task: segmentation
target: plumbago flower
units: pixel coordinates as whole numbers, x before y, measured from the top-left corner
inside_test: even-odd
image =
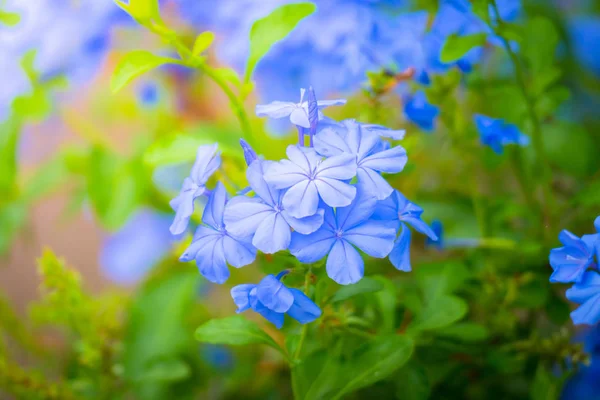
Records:
[[[520,132],[515,125],[506,123],[503,119],[495,119],[483,115],[477,114],[474,115],[474,119],[478,132],[479,130],[481,143],[490,147],[496,154],[502,154],[504,146],[511,144],[525,146],[529,144],[529,137]]]
[[[285,313],[302,324],[310,323],[316,319],[321,315],[321,310],[313,301],[300,290],[293,288],[288,288],[279,280],[290,271],[284,271],[276,276],[268,275],[262,279],[259,284],[244,284],[235,286],[231,290],[231,295],[238,308],[238,313],[251,309],[261,315],[276,326],[279,329],[283,326]]]
[[[574,286],[566,291],[566,296],[569,300],[582,305],[570,314],[575,324],[587,324],[592,325],[600,322],[600,275],[598,271],[597,261],[600,257],[600,215],[594,222],[597,234],[585,235],[580,238],[565,230],[560,233],[559,238],[565,246],[551,250],[550,257],[550,263],[554,271],[550,278],[550,282],[575,282]],[[596,256],[596,262],[594,262],[594,256]]]
[[[434,128],[436,119],[439,113],[439,109],[438,107],[428,103],[425,95],[422,91],[418,91],[414,95],[406,97],[404,105],[404,114],[406,118],[427,132],[431,132]]]

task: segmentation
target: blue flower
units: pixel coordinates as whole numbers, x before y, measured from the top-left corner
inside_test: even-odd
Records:
[[[258,285],[254,284],[244,284],[236,286],[231,289],[231,295],[238,308],[238,313],[251,309],[261,315],[276,326],[279,330],[283,325],[285,313],[302,324],[310,323],[317,319],[321,314],[320,308],[307,296],[300,290],[293,288],[288,288],[280,281],[282,274],[280,273],[277,277],[270,275],[265,276]]]
[[[409,201],[403,194],[396,190],[392,196],[385,200],[378,203],[376,210],[373,216],[374,219],[386,221],[398,221],[400,224],[400,234],[396,240],[392,249],[389,255],[390,262],[399,270],[404,271],[411,271],[410,258],[410,252],[411,232],[407,225],[409,225],[419,232],[427,236],[432,240],[439,240],[434,231],[420,218],[424,209]]]
[[[273,162],[268,161],[256,160],[247,169],[247,179],[256,196],[252,198],[244,196],[238,196],[229,201],[225,210],[224,220],[226,228],[229,232],[238,236],[252,237],[252,243],[256,248],[265,253],[274,253],[288,248],[291,238],[291,228],[298,232],[309,234],[318,229],[323,224],[323,210],[319,210],[313,215],[299,219],[291,216],[282,203],[284,191],[275,189],[264,180],[264,168]]]
[[[392,195],[393,189],[390,185],[380,174],[381,172],[388,173],[397,173],[402,171],[407,161],[406,151],[400,146],[387,149],[378,134],[362,127],[360,124],[353,120],[344,120],[339,127],[322,129],[315,138],[315,150],[320,154],[327,157],[338,156],[344,154],[352,155],[356,163],[356,174],[359,182],[365,191],[372,194],[380,201]]]
[[[176,216],[170,228],[171,233],[175,235],[183,233],[187,228],[191,216],[194,210],[194,205],[195,199],[207,193],[207,189],[205,185],[210,177],[219,167],[221,162],[220,153],[217,153],[217,144],[205,145],[198,148],[195,162],[193,166],[189,177],[185,178],[179,195],[170,202],[171,207],[176,211]]]
[[[304,97],[305,89],[302,87],[301,92],[300,103],[276,101],[266,105],[256,105],[256,115],[260,117],[268,117],[277,119],[282,118],[289,117],[291,122],[295,125],[301,128],[311,128],[311,122],[309,118],[309,112],[308,101],[303,101]],[[346,103],[346,99],[339,99],[337,100],[325,100],[317,101],[317,109],[320,110],[329,106],[342,105]],[[317,111],[319,118],[323,118],[321,112]],[[313,124],[315,124],[314,119],[313,115]]]
[[[578,283],[566,291],[566,298],[581,305],[571,313],[571,318],[575,324],[584,324],[593,325],[600,322],[600,275],[595,271],[587,271]]]
[[[150,81],[151,82],[146,82],[139,88],[138,97],[142,105],[151,108],[155,106],[159,101],[159,89],[157,83]]]
[[[252,163],[252,162],[258,159],[258,156],[254,150],[244,139],[240,139],[240,144],[243,150],[244,158],[246,162],[246,163],[249,167]]]
[[[560,282],[564,283],[581,281],[586,270],[591,267],[596,268],[594,261],[594,254],[600,246],[600,234],[584,235],[579,238],[567,230],[563,230],[559,235],[559,239],[564,246],[559,248],[552,249],[549,258],[550,264],[554,271],[550,278],[550,282]],[[596,229],[600,233],[600,217],[597,217],[595,223]]]
[[[222,284],[227,280],[230,274],[227,264],[239,268],[252,263],[256,255],[256,250],[251,243],[251,238],[245,238],[234,236],[226,230],[223,221],[223,216],[227,199],[227,194],[222,183],[218,182],[209,199],[203,214],[203,225],[198,227],[191,243],[180,258],[181,261],[190,261],[195,259],[201,274],[211,282]]]
[[[408,97],[404,105],[404,113],[407,119],[408,119],[424,130],[429,132],[434,129],[435,120],[439,113],[439,109],[438,107],[428,103],[425,95],[422,91],[418,91],[412,96]]]
[[[600,41],[600,17],[593,16],[576,17],[569,21],[568,25],[568,29],[571,40],[572,49],[575,56],[581,65],[600,78],[600,56],[597,50],[597,45]]]
[[[289,188],[283,197],[282,204],[292,217],[301,218],[316,214],[319,207],[319,199],[323,200],[326,204],[332,207],[348,206],[355,197],[356,191],[355,187],[345,182],[356,176],[356,163],[354,155],[343,154],[325,159],[321,157],[311,148],[301,148],[297,146],[289,145],[286,152],[288,159],[269,164],[264,176],[266,182],[276,189],[284,189]]]
[[[136,282],[140,279],[157,263],[167,254],[170,249],[173,239],[168,230],[170,223],[170,217],[165,214],[159,214],[143,208],[130,217],[121,229],[108,237],[104,242],[100,254],[100,264],[104,273],[112,281],[122,284],[131,284]]]
[[[600,380],[597,379],[600,374],[600,325],[597,325],[584,333],[582,340],[584,344],[584,350],[591,355],[591,361],[590,365],[579,365],[577,373],[566,383],[562,392],[561,399],[568,400],[584,400],[593,399],[600,390]]]
[[[496,119],[482,115],[477,114],[473,117],[480,136],[481,143],[490,147],[496,154],[503,154],[503,146],[510,144],[516,144],[521,146],[525,146],[529,144],[529,138],[525,135],[521,133],[515,125],[506,123],[501,119]]]
[[[335,209],[326,208],[324,222],[320,229],[309,235],[303,235],[294,231],[290,245],[290,251],[300,262],[311,263],[318,261],[327,256],[326,267],[328,276],[339,284],[346,285],[358,282],[364,276],[364,262],[356,247],[372,257],[383,258],[387,256],[393,248],[397,225],[394,221],[378,221],[371,218],[377,204],[377,199],[363,190],[359,187],[355,200],[348,206]]]
[[[431,222],[430,228],[433,232],[437,238],[437,240],[434,240],[428,237],[426,238],[425,245],[427,247],[432,247],[438,250],[442,250],[446,247],[444,237],[444,230],[442,222],[436,219]]]

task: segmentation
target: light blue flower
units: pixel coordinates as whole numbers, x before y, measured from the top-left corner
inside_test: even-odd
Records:
[[[378,203],[376,210],[373,216],[374,219],[386,221],[394,221],[400,224],[400,234],[396,240],[392,249],[389,255],[390,262],[399,270],[408,272],[411,271],[410,254],[411,232],[408,225],[423,234],[428,236],[432,240],[439,240],[434,231],[420,218],[424,209],[409,201],[403,194],[396,190],[392,196],[385,200]]]
[[[271,163],[265,171],[264,179],[275,189],[288,189],[282,198],[282,204],[292,217],[302,218],[316,214],[319,207],[319,199],[323,200],[326,204],[332,207],[340,207],[349,205],[355,197],[356,188],[346,182],[356,176],[356,165],[355,156],[344,154],[324,159],[311,148],[303,148],[293,145],[289,145],[286,152],[288,158],[279,162]]]
[[[254,284],[244,284],[236,286],[231,289],[231,295],[238,308],[236,312],[240,313],[250,309],[258,313],[272,323],[279,329],[283,326],[285,313],[302,324],[310,323],[317,319],[321,314],[320,308],[307,296],[300,290],[293,288],[287,288],[280,280],[285,273],[285,271],[277,276],[269,275],[265,276],[258,285]]]
[[[346,285],[358,282],[364,276],[364,262],[356,247],[374,258],[385,258],[393,248],[397,225],[394,221],[378,221],[371,218],[377,204],[376,198],[363,190],[360,187],[353,202],[348,207],[340,207],[335,210],[326,207],[324,221],[320,229],[308,236],[293,232],[289,251],[300,261],[304,263],[311,263],[316,262],[327,256],[326,267],[328,276],[339,284]]]
[[[249,167],[252,163],[252,162],[258,159],[258,156],[254,150],[244,139],[240,139],[240,144],[243,150],[244,158],[246,162],[246,163]]]
[[[257,250],[252,246],[250,237],[241,238],[233,235],[226,230],[223,221],[223,217],[227,199],[227,194],[222,183],[218,182],[207,203],[202,219],[204,224],[198,227],[191,244],[180,257],[181,262],[195,260],[201,274],[211,282],[222,284],[227,280],[230,274],[227,265],[239,268],[254,262]]]
[[[319,210],[313,215],[299,219],[291,216],[282,203],[284,191],[275,189],[264,180],[264,168],[273,162],[256,160],[248,167],[246,175],[251,188],[255,192],[255,197],[238,196],[229,201],[225,209],[224,222],[228,231],[237,236],[252,237],[252,244],[262,252],[271,254],[288,248],[291,238],[291,229],[305,234],[309,234],[317,230],[323,223],[323,210]]]
[[[100,254],[100,263],[103,273],[111,280],[120,284],[133,284],[140,280],[147,272],[167,254],[172,244],[173,239],[168,230],[170,223],[170,217],[165,214],[160,214],[147,209],[142,209],[132,215],[121,229],[108,237],[103,243]]]
[[[171,233],[175,235],[183,233],[187,228],[191,216],[194,210],[194,205],[195,199],[202,195],[207,194],[208,190],[205,186],[208,180],[211,176],[219,167],[221,162],[220,153],[217,153],[217,144],[200,146],[197,151],[196,159],[189,177],[185,178],[179,195],[170,202],[171,207],[176,211],[176,216],[170,228]]]
[[[566,291],[566,298],[581,305],[571,313],[571,318],[575,324],[584,324],[593,325],[600,322],[600,275],[595,271],[587,271],[583,276],[579,282],[574,284],[574,286]]]
[[[550,278],[550,282],[560,282],[564,283],[573,282],[580,282],[588,268],[598,268],[594,262],[594,256],[600,246],[600,234],[583,235],[581,239],[576,236],[567,230],[563,230],[559,235],[559,239],[564,246],[559,248],[552,249],[549,258],[550,264],[554,271]],[[595,221],[595,226],[598,232],[600,232],[600,216]]]
[[[435,126],[435,120],[440,112],[438,107],[428,103],[425,95],[422,91],[418,91],[413,95],[406,98],[404,105],[404,113],[405,117],[425,131],[429,132],[433,130]]]
[[[300,103],[276,101],[266,105],[256,105],[256,115],[260,117],[268,117],[277,119],[289,117],[292,124],[302,128],[311,128],[311,123],[309,119],[309,112],[308,101],[304,101],[305,88],[301,88],[301,92]],[[318,110],[331,106],[342,105],[346,103],[346,99],[339,99],[337,100],[325,100],[317,101],[317,106]],[[318,111],[320,119],[323,115]]]
[[[520,132],[515,125],[506,123],[501,119],[496,119],[475,113],[474,120],[480,136],[481,143],[490,147],[496,154],[502,154],[505,146],[511,144],[515,144],[521,146],[525,146],[529,144],[529,137]]]
[[[355,158],[357,178],[364,190],[373,195],[380,201],[392,195],[393,188],[379,173],[397,173],[402,171],[407,161],[406,150],[400,146],[386,149],[379,135],[368,128],[364,129],[360,124],[353,120],[344,120],[340,127],[323,129],[315,136],[315,150],[320,154],[327,157],[338,156],[344,154],[350,154]]]

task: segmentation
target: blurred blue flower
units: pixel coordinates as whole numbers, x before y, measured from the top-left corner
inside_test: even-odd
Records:
[[[112,281],[122,284],[132,284],[138,281],[157,263],[167,254],[174,239],[167,230],[170,224],[170,216],[157,213],[147,209],[141,209],[129,218],[123,227],[118,231],[110,235],[104,242],[101,249],[99,259],[103,273]]]
[[[600,55],[598,51],[598,43],[600,43],[600,17],[587,15],[573,18],[568,22],[568,30],[571,40],[572,49],[575,56],[581,65],[600,78]]]
[[[359,182],[365,191],[373,195],[380,201],[392,195],[393,188],[379,173],[397,173],[402,171],[407,161],[406,151],[403,147],[397,146],[389,149],[385,148],[379,135],[367,129],[363,129],[361,125],[353,120],[345,120],[336,128],[329,127],[321,130],[315,138],[315,150],[323,156],[330,157],[346,154],[352,155],[355,160],[356,174]]]
[[[220,153],[217,152],[217,144],[200,146],[197,151],[196,159],[189,176],[184,181],[179,195],[170,202],[171,207],[177,212],[170,228],[171,233],[175,235],[183,233],[187,228],[191,216],[194,210],[194,202],[197,197],[207,194],[208,190],[205,186],[208,180],[219,167],[221,162]]]
[[[571,288],[566,291],[566,296],[569,300],[581,305],[571,313],[571,318],[575,324],[584,324],[593,325],[600,322],[600,274],[595,271],[587,271],[583,276],[579,282],[574,284]]]
[[[480,136],[481,143],[490,147],[496,154],[502,154],[505,146],[509,144],[515,144],[521,146],[525,146],[529,144],[529,138],[518,130],[518,129],[515,125],[506,123],[503,119],[496,119],[475,113],[474,120]]]
[[[228,232],[240,237],[252,237],[252,244],[258,249],[265,253],[271,254],[288,248],[291,238],[291,228],[304,234],[309,234],[317,230],[323,224],[323,210],[319,210],[313,215],[299,219],[292,217],[282,204],[284,191],[275,189],[264,180],[264,169],[273,162],[268,161],[256,160],[248,167],[246,175],[251,188],[255,192],[256,197],[237,196],[230,200],[225,208],[224,221]]]
[[[316,214],[319,207],[319,199],[323,200],[326,204],[332,207],[348,206],[355,196],[356,188],[346,182],[356,176],[356,164],[354,155],[343,154],[325,159],[318,155],[313,148],[306,148],[290,145],[286,151],[288,158],[278,162],[270,163],[263,178],[274,188],[279,189],[289,188],[283,196],[282,204],[292,217],[302,218]]]
[[[431,222],[430,227],[433,232],[437,238],[437,240],[434,240],[428,237],[426,238],[425,245],[427,247],[432,247],[438,250],[442,250],[446,247],[445,245],[444,230],[442,222],[436,219]]]
[[[371,218],[377,204],[377,199],[359,187],[353,202],[348,207],[339,207],[334,211],[330,208],[325,209],[324,222],[320,229],[309,235],[303,235],[294,231],[290,245],[290,251],[300,262],[311,263],[318,261],[327,256],[326,268],[328,276],[339,284],[346,285],[358,282],[364,276],[364,262],[356,247],[372,257],[383,258],[389,254],[393,247],[397,229],[397,223],[393,221],[382,221]]]
[[[236,286],[231,289],[231,294],[234,301],[238,308],[238,313],[251,309],[261,315],[276,326],[279,330],[283,325],[285,313],[302,324],[310,323],[317,319],[321,314],[320,308],[307,296],[300,290],[293,288],[287,288],[280,280],[285,271],[277,276],[269,275],[265,276],[258,285],[254,284],[244,284]]]
[[[147,81],[141,86],[138,91],[138,98],[140,102],[143,106],[151,108],[155,106],[159,101],[159,89],[157,83],[152,81]]]
[[[600,325],[598,325],[587,331],[583,337],[584,349],[590,356],[591,360],[590,365],[580,365],[577,374],[568,380],[563,389],[561,399],[566,400],[584,400],[593,399],[600,390],[600,381],[598,378],[600,375]]]
[[[218,345],[206,344],[201,347],[201,353],[202,359],[206,361],[209,365],[217,369],[222,370],[227,370],[231,369],[234,365],[234,357],[232,351],[227,347],[222,345]]]
[[[410,258],[410,252],[411,232],[407,224],[419,232],[427,236],[432,240],[439,240],[434,231],[420,218],[424,209],[409,201],[403,194],[396,190],[389,198],[378,203],[373,216],[374,219],[385,221],[395,221],[399,222],[401,231],[389,255],[390,262],[399,270],[404,271],[411,271]]]
[[[550,264],[554,271],[550,278],[550,282],[560,282],[564,283],[573,282],[580,282],[584,274],[589,267],[598,268],[594,262],[594,255],[600,245],[600,234],[584,235],[579,238],[567,230],[563,230],[559,235],[559,239],[564,246],[559,248],[552,249],[549,258]],[[598,232],[600,232],[600,217],[597,217],[595,222]]]
[[[428,103],[425,95],[421,90],[411,96],[407,96],[404,106],[404,113],[407,119],[414,123],[425,131],[429,132],[433,130],[435,125],[435,120],[439,113],[439,109],[438,107]]]
[[[251,238],[242,238],[234,236],[227,231],[223,223],[223,217],[227,199],[227,194],[222,183],[218,182],[208,201],[204,211],[202,220],[204,224],[198,227],[190,245],[180,257],[180,261],[190,261],[195,259],[201,274],[211,282],[222,284],[227,280],[230,274],[227,264],[240,268],[253,262],[256,255],[256,250],[251,243]]]

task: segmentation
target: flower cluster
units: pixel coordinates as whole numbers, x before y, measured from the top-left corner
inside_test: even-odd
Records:
[[[250,189],[229,199],[224,185],[219,182],[213,190],[207,189],[206,184],[221,164],[216,145],[200,147],[190,175],[184,182],[180,194],[170,203],[177,212],[170,232],[178,235],[186,230],[193,212],[195,200],[201,196],[209,197],[201,221],[195,233],[192,242],[181,257],[182,261],[195,260],[202,275],[212,282],[224,283],[230,275],[228,266],[240,268],[253,262],[258,251],[269,254],[287,250],[302,263],[313,263],[326,258],[326,271],[330,278],[342,285],[357,283],[364,276],[364,262],[359,250],[372,257],[387,258],[399,270],[410,271],[409,251],[411,236],[409,226],[435,240],[437,235],[421,219],[422,209],[408,200],[388,183],[383,175],[401,172],[408,160],[403,147],[391,144],[386,138],[401,139],[404,132],[370,124],[363,124],[354,120],[334,121],[324,117],[318,109],[331,105],[343,104],[343,100],[319,102],[310,87],[307,101],[298,103],[277,102],[257,106],[257,114],[277,118],[288,117],[299,129],[299,144],[287,147],[286,158],[279,161],[263,160],[246,141],[240,141],[248,168],[246,174]],[[268,276],[257,285],[240,285],[233,289],[232,295],[240,311],[251,308],[278,326],[282,324],[284,312],[303,323],[318,317],[318,307],[299,291],[285,288],[278,277]],[[306,135],[310,145],[305,147]]]
[[[565,292],[568,299],[581,305],[570,314],[575,324],[587,324],[592,325],[600,322],[600,275],[597,262],[600,258],[600,215],[594,222],[597,233],[584,235],[580,238],[565,229],[560,233],[559,238],[564,247],[552,249],[549,256],[550,264],[554,271],[550,278],[550,282],[575,283],[572,287]]]

